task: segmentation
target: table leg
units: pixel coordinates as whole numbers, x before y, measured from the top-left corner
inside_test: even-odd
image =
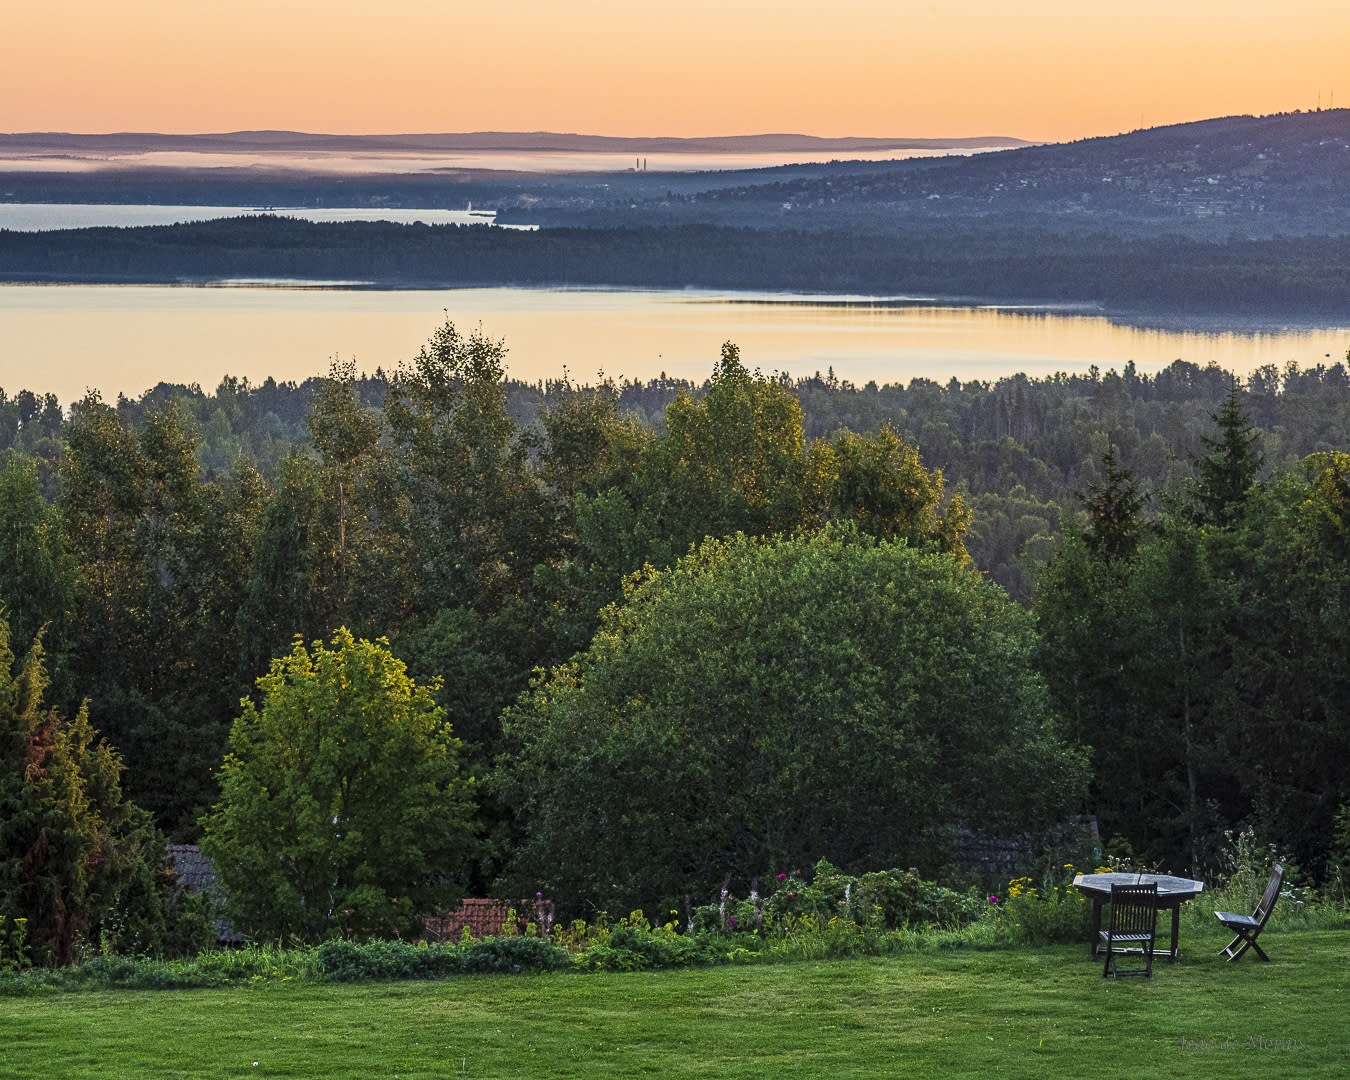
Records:
[[[1172,908],[1171,933],[1170,962],[1174,963],[1177,961],[1179,953],[1178,943],[1179,931],[1179,918],[1180,904],[1176,904]]]
[[[1094,898],[1091,922],[1090,939],[1090,959],[1095,960],[1098,954],[1100,938],[1102,901],[1100,898]]]

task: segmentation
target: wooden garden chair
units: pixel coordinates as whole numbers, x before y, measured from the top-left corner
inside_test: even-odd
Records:
[[[1278,863],[1273,866],[1273,871],[1264,893],[1252,916],[1218,911],[1214,912],[1222,925],[1234,932],[1236,936],[1220,953],[1230,962],[1237,959],[1249,948],[1254,949],[1262,961],[1268,962],[1269,959],[1257,943],[1256,939],[1269,918],[1281,890],[1283,867]]]
[[[1106,958],[1102,976],[1142,975],[1150,978],[1156,934],[1157,908],[1157,883],[1143,883],[1127,885],[1112,884],[1109,927],[1099,933],[1105,945]],[[1144,956],[1144,968],[1119,970],[1116,957],[1124,954]]]

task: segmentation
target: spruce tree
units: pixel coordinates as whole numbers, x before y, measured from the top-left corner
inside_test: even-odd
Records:
[[[1201,437],[1208,454],[1194,459],[1198,472],[1193,493],[1196,518],[1200,523],[1228,527],[1236,523],[1248,493],[1258,476],[1262,465],[1262,456],[1258,447],[1261,436],[1250,424],[1248,415],[1242,404],[1240,390],[1234,381],[1219,412],[1210,415],[1218,429],[1218,438]]]
[[[26,920],[34,960],[44,963],[69,963],[77,939],[112,904],[143,850],[145,818],[123,795],[120,784],[122,765],[120,756],[91,726],[84,706],[69,720],[42,703],[48,681],[40,638],[34,641],[23,660],[16,665],[7,621],[0,615],[0,912]]]

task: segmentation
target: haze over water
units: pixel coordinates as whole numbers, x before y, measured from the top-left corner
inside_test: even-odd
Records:
[[[413,174],[475,170],[545,174],[607,173],[641,170],[651,172],[685,172],[744,170],[834,160],[893,161],[922,157],[956,156],[1003,148],[991,146],[956,149],[891,149],[753,152],[749,151],[628,153],[585,151],[495,150],[394,154],[360,153],[309,153],[157,151],[138,153],[88,153],[60,155],[0,155],[0,172],[87,172],[140,169],[251,169],[261,174],[295,172],[326,175]]]

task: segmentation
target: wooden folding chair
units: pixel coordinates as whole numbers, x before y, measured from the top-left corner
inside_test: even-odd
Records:
[[[1103,976],[1142,975],[1150,978],[1156,934],[1157,906],[1157,883],[1143,883],[1128,885],[1112,884],[1109,927],[1098,932],[1105,944],[1106,955]],[[1117,955],[1143,955],[1144,968],[1120,970],[1116,961]]]
[[[1215,913],[1222,925],[1234,932],[1236,936],[1220,953],[1230,962],[1237,959],[1249,948],[1254,949],[1262,961],[1268,962],[1269,959],[1257,943],[1256,939],[1269,918],[1279,894],[1282,883],[1283,867],[1278,863],[1273,866],[1273,871],[1264,893],[1252,916],[1216,911]]]

